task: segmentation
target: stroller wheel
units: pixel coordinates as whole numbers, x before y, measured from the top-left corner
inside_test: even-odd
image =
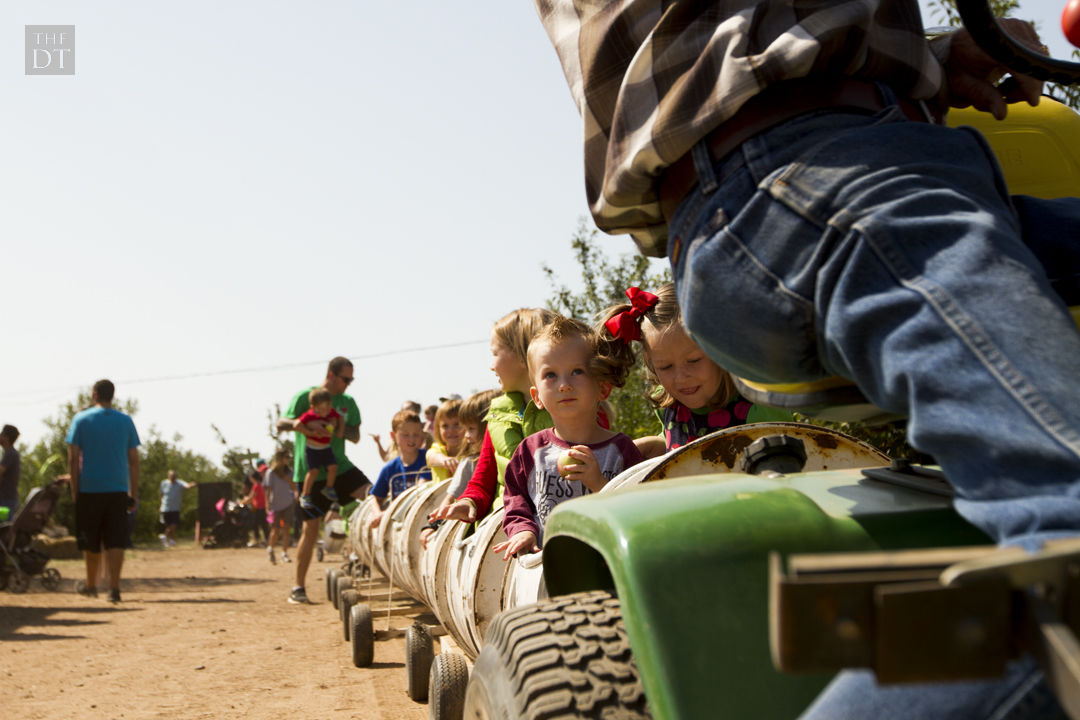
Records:
[[[60,586],[61,574],[56,568],[47,568],[42,572],[41,581],[44,588],[50,591],[57,591]]]
[[[18,594],[24,593],[29,588],[30,577],[18,569],[12,575],[10,581],[10,586],[11,592]]]
[[[316,550],[317,552],[317,558],[318,562],[323,562],[324,558],[324,550],[322,546],[317,546]]]

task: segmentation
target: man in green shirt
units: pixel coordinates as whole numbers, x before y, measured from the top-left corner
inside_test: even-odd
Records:
[[[344,437],[334,436],[331,441],[331,448],[337,461],[338,468],[335,489],[339,497],[363,499],[372,484],[362,471],[351,463],[345,453],[345,439],[355,443],[359,442],[361,418],[355,400],[344,392],[354,380],[353,362],[339,355],[331,360],[322,387],[332,394],[332,407],[345,419]],[[305,588],[305,580],[319,531],[320,520],[330,508],[331,501],[320,493],[326,482],[325,471],[321,471],[313,486],[311,498],[315,506],[312,510],[300,509],[303,526],[297,550],[295,583],[288,601],[295,604],[309,603]],[[278,432],[296,430],[295,420],[309,409],[308,397],[312,387],[298,391],[290,403],[283,419],[277,425]],[[305,458],[306,436],[300,432],[295,432],[294,467],[294,483],[302,484],[308,469]]]

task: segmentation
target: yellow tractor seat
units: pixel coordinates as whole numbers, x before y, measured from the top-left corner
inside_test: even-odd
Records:
[[[1002,168],[1010,192],[1048,199],[1080,195],[1080,115],[1060,102],[1043,97],[1039,105],[1012,104],[1005,121],[997,121],[989,114],[969,108],[949,111],[948,123],[951,127],[970,126],[980,131],[988,140]],[[775,407],[830,421],[878,424],[901,418],[876,407],[868,401],[851,381],[837,375],[810,382],[774,384],[761,383],[735,378],[739,393],[752,403]],[[1080,328],[1080,306],[1069,308],[1074,320]]]

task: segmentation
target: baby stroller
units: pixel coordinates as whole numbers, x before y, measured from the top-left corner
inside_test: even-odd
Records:
[[[53,512],[63,489],[63,482],[55,481],[45,486],[32,489],[11,522],[0,524],[0,591],[8,586],[13,593],[22,593],[28,589],[31,576],[40,576],[42,585],[49,591],[59,590],[61,575],[55,568],[46,568],[50,556],[32,546],[34,536],[42,530]]]
[[[203,541],[204,550],[222,547],[231,547],[238,548],[243,546],[247,533],[245,524],[247,508],[234,501],[222,498],[215,506],[221,516],[220,520],[213,525],[208,536]]]

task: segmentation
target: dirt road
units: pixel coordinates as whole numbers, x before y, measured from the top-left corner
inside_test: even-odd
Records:
[[[306,582],[312,606],[295,606],[285,602],[293,577],[293,565],[270,565],[264,549],[204,550],[189,543],[170,549],[129,550],[122,581],[123,603],[111,605],[103,593],[95,600],[76,595],[73,582],[82,576],[82,561],[52,561],[64,577],[60,592],[46,592],[36,578],[25,595],[0,592],[0,702],[5,717],[22,720],[64,718],[227,718],[231,720],[278,718],[353,718],[426,719],[428,707],[412,702],[406,694],[403,631],[416,617],[433,622],[423,607],[397,593],[392,608],[391,631],[386,633],[386,584],[377,581],[375,664],[366,670],[354,667],[337,613],[326,597],[324,573],[340,556],[313,563]]]

